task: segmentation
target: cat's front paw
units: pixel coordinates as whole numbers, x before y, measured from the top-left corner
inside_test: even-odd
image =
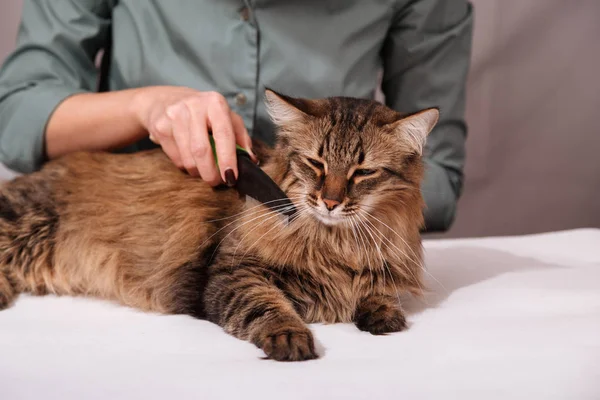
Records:
[[[369,332],[374,335],[379,335],[387,333],[402,331],[407,328],[406,320],[400,306],[388,301],[384,302],[374,300],[368,301],[359,307],[354,319],[356,325],[360,330]]]
[[[278,361],[301,361],[314,359],[318,358],[315,348],[314,341],[311,331],[305,327],[282,327],[276,331],[263,333],[258,343],[268,358]]]

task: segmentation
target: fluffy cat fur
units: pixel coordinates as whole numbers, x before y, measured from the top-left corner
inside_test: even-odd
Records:
[[[19,293],[92,296],[151,312],[186,314],[218,324],[228,333],[255,344],[270,358],[284,362],[318,358],[308,323],[354,322],[359,329],[376,334],[400,331],[407,326],[398,295],[403,292],[419,293],[421,289],[422,256],[420,230],[423,225],[420,185],[423,173],[422,152],[427,135],[438,121],[436,108],[405,116],[373,101],[339,97],[323,99],[292,98],[267,89],[266,99],[269,112],[279,131],[274,149],[255,144],[263,168],[282,188],[297,206],[298,216],[289,226],[263,205],[248,203],[231,188],[214,188],[176,168],[160,149],[130,154],[79,152],[46,163],[40,171],[14,178],[0,187],[0,309],[8,307]]]

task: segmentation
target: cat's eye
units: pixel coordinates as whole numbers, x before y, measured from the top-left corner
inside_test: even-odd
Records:
[[[378,171],[374,169],[356,169],[353,175],[356,177],[364,177],[372,175],[376,173]]]
[[[324,170],[324,164],[316,160],[311,158],[307,158],[307,161],[315,167],[322,170],[323,168]]]

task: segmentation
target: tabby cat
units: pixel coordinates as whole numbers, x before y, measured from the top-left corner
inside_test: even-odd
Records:
[[[299,213],[290,225],[266,206],[242,199],[233,188],[215,188],[175,167],[160,149],[130,154],[79,152],[46,163],[40,171],[17,177],[0,187],[0,309],[8,307],[19,293],[93,296],[151,312],[188,315],[213,322],[237,338],[250,341],[263,350],[268,358],[281,361],[309,360],[318,357],[308,323],[354,322],[359,329],[376,335],[404,330],[406,324],[398,295],[402,292],[418,294],[421,288],[422,256],[420,231],[423,221],[420,185],[423,173],[422,154],[426,137],[439,119],[436,107],[410,115],[400,114],[375,101],[341,97],[317,99],[294,98],[266,89],[266,105],[278,131],[276,146],[255,148],[263,168],[294,202]]]

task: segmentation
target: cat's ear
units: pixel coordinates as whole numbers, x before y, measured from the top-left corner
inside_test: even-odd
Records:
[[[299,122],[311,117],[317,117],[322,114],[321,109],[316,101],[307,99],[295,98],[278,93],[271,89],[265,88],[265,102],[268,113],[274,123],[279,126],[283,126]]]
[[[394,132],[404,139],[412,149],[420,155],[423,155],[423,149],[425,145],[427,137],[439,120],[439,108],[429,108],[404,117],[390,124],[390,125]]]

